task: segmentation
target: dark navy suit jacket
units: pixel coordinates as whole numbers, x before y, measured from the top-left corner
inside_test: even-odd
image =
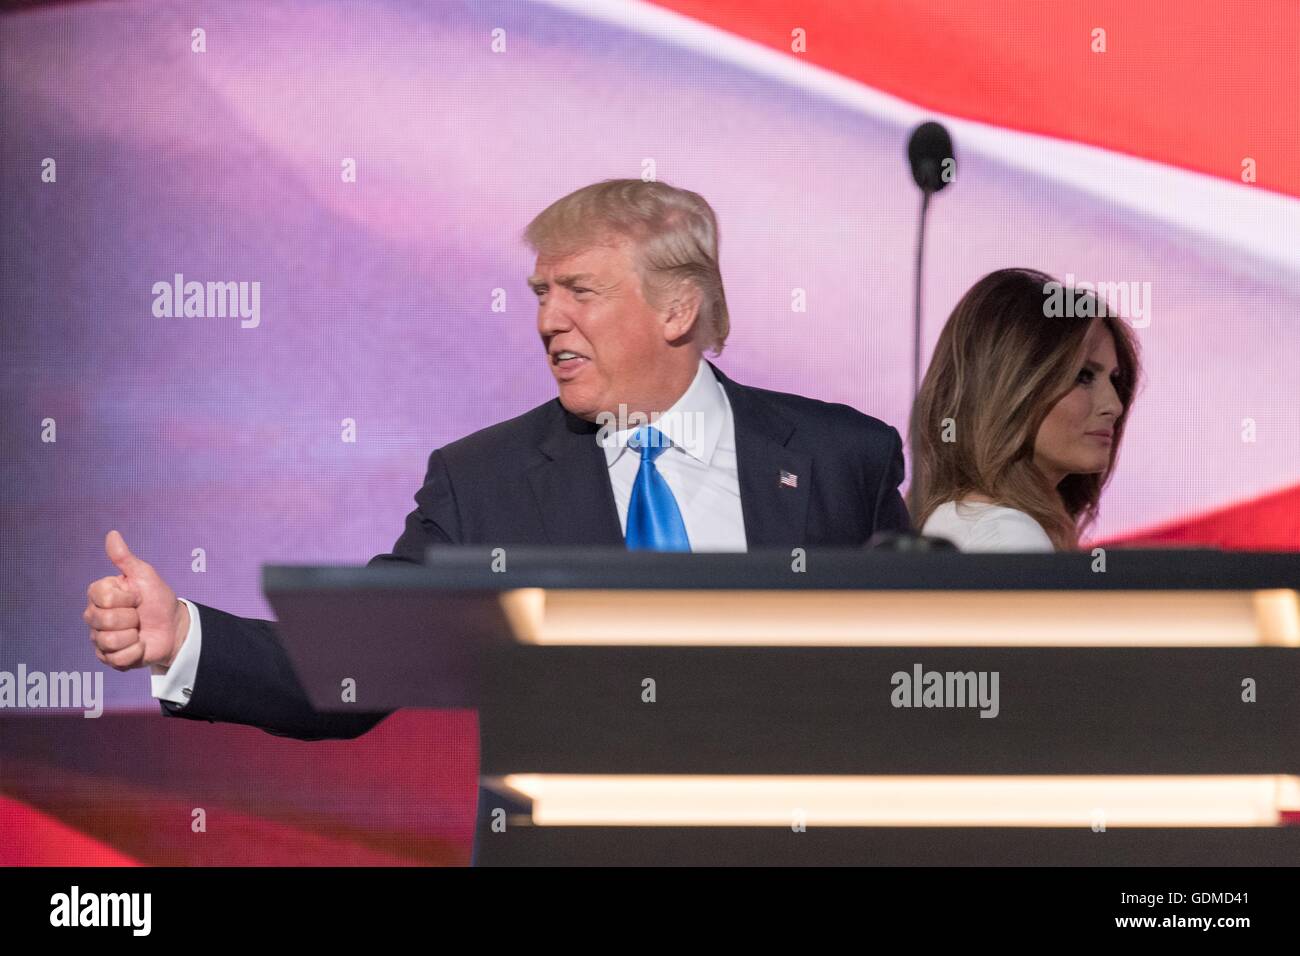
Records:
[[[524,414],[458,440],[430,454],[425,481],[392,552],[374,557],[368,565],[399,562],[422,563],[427,546],[439,544],[490,545],[623,546],[624,541],[603,449],[595,439],[598,427],[567,412],[556,398]],[[905,474],[900,436],[894,428],[851,407],[737,384],[710,363],[730,402],[733,413],[741,503],[748,549],[806,547],[862,547],[875,532],[910,530],[908,514],[897,488]],[[250,724],[275,734],[303,739],[348,738],[365,733],[388,713],[327,714],[313,710],[274,634],[274,622],[239,617],[199,604],[203,643],[192,695],[185,708],[161,701],[163,712],[172,716]],[[780,482],[782,471],[798,477],[794,488]]]

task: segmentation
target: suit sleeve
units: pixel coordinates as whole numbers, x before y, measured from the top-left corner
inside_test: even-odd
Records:
[[[272,734],[304,740],[355,738],[375,727],[390,712],[376,711],[349,713],[315,711],[301,686],[276,635],[274,622],[237,616],[194,602],[199,611],[204,635],[196,677],[189,702],[182,709],[166,701],[159,702],[164,714],[185,719],[229,722],[254,726]]]
[[[890,426],[891,441],[887,465],[880,470],[880,478],[875,497],[872,534],[887,531],[912,532],[912,526],[909,514],[898,488],[904,478],[905,468],[901,438],[897,430]]]
[[[395,544],[392,552],[372,558],[369,564],[409,563],[423,564],[426,549],[433,545],[461,543],[461,526],[454,492],[444,459],[440,451],[435,450],[429,458],[424,484],[415,495],[416,508],[407,515],[404,531]]]
[[[389,715],[390,711],[322,712],[314,710],[277,637],[275,622],[235,616],[210,606],[198,605],[204,635],[191,697],[184,707],[160,700],[162,714],[186,719],[229,722],[255,726],[271,734],[304,740],[351,739],[366,733]],[[373,557],[368,564],[422,563],[427,545],[456,543],[459,530],[454,497],[443,459],[437,450],[430,457],[424,484],[415,496],[416,508],[407,516],[405,529],[390,553]]]

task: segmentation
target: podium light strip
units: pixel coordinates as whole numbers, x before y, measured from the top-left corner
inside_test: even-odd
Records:
[[[742,646],[817,646],[1212,647],[1300,647],[1300,596],[1292,589],[1249,591],[917,591],[792,590],[597,590],[524,588],[502,593],[502,606],[518,643],[545,645]]]
[[[1287,775],[1147,776],[660,776],[518,774],[484,780],[485,784],[515,792],[531,801],[531,824],[538,826],[641,826],[836,827],[1052,827],[1056,828],[1191,827],[1275,827],[1300,809],[1300,777]]]

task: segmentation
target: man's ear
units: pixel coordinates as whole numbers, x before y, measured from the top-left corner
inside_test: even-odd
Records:
[[[664,330],[667,341],[676,341],[689,335],[696,325],[702,301],[702,293],[692,282],[682,282],[674,292],[665,314]]]

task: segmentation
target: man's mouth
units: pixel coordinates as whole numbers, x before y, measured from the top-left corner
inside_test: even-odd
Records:
[[[587,364],[590,360],[587,356],[568,350],[558,350],[550,354],[551,360],[557,375],[567,375],[572,374]]]

